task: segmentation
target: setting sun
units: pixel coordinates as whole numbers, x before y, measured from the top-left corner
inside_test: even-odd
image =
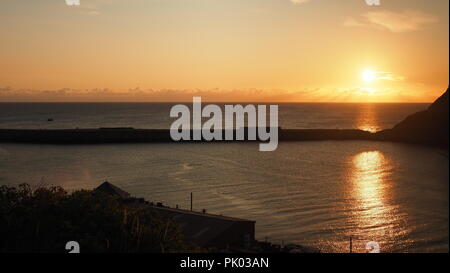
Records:
[[[376,80],[376,72],[375,72],[371,70],[365,70],[362,74],[362,80],[367,83],[370,83]]]

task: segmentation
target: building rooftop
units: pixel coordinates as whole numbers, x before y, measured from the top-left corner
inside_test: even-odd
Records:
[[[99,191],[113,195],[120,197],[122,199],[126,199],[130,198],[130,194],[119,188],[115,186],[107,181],[103,182],[102,184],[93,190],[98,191]]]
[[[198,212],[176,208],[167,207],[160,203],[156,203],[147,202],[143,199],[130,197],[130,194],[115,186],[108,182],[105,182],[94,190],[105,192],[119,197],[128,203],[140,206],[151,207],[156,213],[165,218],[171,219],[179,225],[186,239],[200,246],[210,246],[223,247],[230,242],[230,245],[242,243],[235,243],[241,240],[246,233],[249,236],[248,241],[254,241],[254,229],[255,221],[207,213],[205,212]]]
[[[192,242],[202,246],[209,245],[215,240],[221,236],[224,236],[228,231],[233,229],[240,225],[246,224],[254,227],[255,221],[218,215],[197,212],[158,206],[150,206],[161,216],[169,218],[177,222],[182,230],[184,235]]]

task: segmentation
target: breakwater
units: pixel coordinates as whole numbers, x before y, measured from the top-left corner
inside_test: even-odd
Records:
[[[113,143],[161,143],[174,142],[171,137],[169,129],[145,129],[123,128],[99,128],[97,129],[0,129],[0,142],[9,143],[72,144],[90,144]],[[279,128],[279,141],[308,141],[331,140],[376,140],[375,135],[369,132],[355,129],[285,129]],[[245,137],[243,141],[252,141],[247,138],[248,128],[245,128]],[[192,141],[180,141],[183,142],[200,142],[191,140]],[[224,137],[225,135],[225,130],[221,130]],[[236,135],[236,130],[232,130],[234,135]],[[194,132],[191,130],[191,137]],[[234,139],[233,142],[239,142]]]

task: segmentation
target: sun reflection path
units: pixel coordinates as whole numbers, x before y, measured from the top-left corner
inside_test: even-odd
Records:
[[[357,124],[357,128],[361,130],[368,131],[373,133],[378,131],[381,130],[381,129],[378,123],[377,116],[376,112],[373,105],[369,104],[364,107],[361,111],[358,116]]]
[[[358,154],[352,158],[351,181],[352,182],[353,216],[352,222],[353,222],[356,235],[362,238],[380,240],[389,233],[394,214],[391,207],[386,204],[390,194],[389,188],[389,176],[391,167],[391,163],[380,151],[366,151]]]
[[[370,212],[373,210],[383,206],[383,189],[382,185],[385,174],[383,171],[383,165],[386,159],[384,157],[379,151],[362,152],[353,158],[354,171],[353,176],[354,188],[358,198],[361,202],[362,207]]]

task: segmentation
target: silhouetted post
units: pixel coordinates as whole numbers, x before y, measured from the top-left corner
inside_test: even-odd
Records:
[[[193,211],[193,194],[192,191],[190,196],[192,197],[190,198],[191,202],[190,203],[191,211]]]
[[[352,253],[352,238],[350,235],[350,253]]]

